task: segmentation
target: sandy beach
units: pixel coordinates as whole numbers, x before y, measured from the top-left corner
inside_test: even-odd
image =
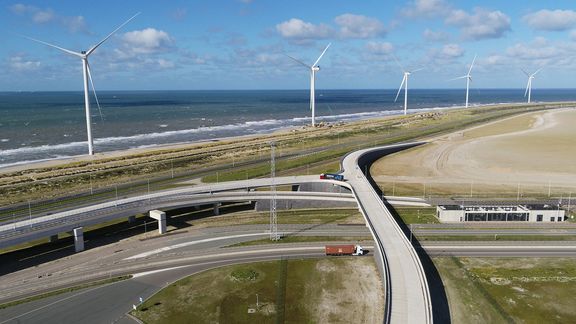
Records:
[[[372,167],[372,173],[378,182],[404,182],[440,184],[451,183],[470,183],[476,185],[508,185],[552,186],[568,188],[576,188],[576,152],[573,147],[576,130],[573,126],[576,122],[576,109],[563,109],[559,110],[531,113],[517,116],[431,139],[429,144],[381,159]]]

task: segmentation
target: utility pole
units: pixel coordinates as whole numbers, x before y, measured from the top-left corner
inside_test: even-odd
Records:
[[[275,178],[275,154],[276,144],[273,140],[271,143],[270,141],[271,153],[271,178],[272,180],[270,190],[272,194],[272,198],[270,204],[270,240],[275,241],[279,240],[279,237],[277,229],[277,213],[276,209],[277,205],[277,200]]]

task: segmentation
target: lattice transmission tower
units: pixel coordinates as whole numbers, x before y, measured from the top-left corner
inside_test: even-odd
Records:
[[[275,179],[275,154],[276,142],[270,142],[271,152],[271,180],[272,180],[270,188],[272,198],[270,202],[270,240],[275,241],[279,240],[279,236],[277,226],[277,210],[276,212],[277,204],[277,199]]]

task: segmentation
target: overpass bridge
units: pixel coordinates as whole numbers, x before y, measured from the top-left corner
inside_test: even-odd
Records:
[[[386,296],[385,323],[433,323],[432,309],[428,284],[422,265],[416,252],[387,208],[383,198],[376,191],[362,170],[379,157],[414,146],[421,143],[409,143],[368,149],[354,152],[346,156],[342,162],[343,173],[347,181],[322,180],[317,176],[299,176],[235,181],[169,190],[133,197],[119,199],[45,216],[23,220],[9,224],[0,225],[0,248],[72,230],[74,227],[91,225],[156,209],[164,209],[233,201],[237,202],[271,198],[271,192],[252,190],[257,188],[270,186],[273,180],[276,186],[318,183],[347,187],[353,194],[341,193],[311,192],[298,191],[294,192],[280,191],[276,193],[277,199],[356,201],[377,244],[375,251],[377,263],[381,271]],[[416,198],[395,197],[395,203],[411,205],[426,205],[424,201]]]

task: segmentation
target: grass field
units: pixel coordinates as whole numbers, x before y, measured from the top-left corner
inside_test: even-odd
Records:
[[[282,260],[224,267],[208,271],[177,281],[144,302],[137,310],[130,313],[146,323],[329,323],[371,323],[382,322],[383,293],[377,289],[381,286],[373,259],[365,257],[340,257],[336,258],[299,260]],[[361,275],[364,283],[350,282],[354,275]]]
[[[364,218],[356,208],[335,208],[331,209],[309,209],[281,210],[277,211],[278,224],[365,224]],[[229,213],[218,216],[212,216],[210,211],[191,211],[176,215],[171,215],[173,221],[177,222],[182,221],[189,225],[200,227],[209,227],[239,225],[270,224],[270,212],[256,212],[252,210]]]
[[[576,323],[576,308],[574,308],[574,292],[576,292],[576,259],[572,258],[470,258],[438,257],[433,260],[441,275],[447,291],[453,323]]]
[[[440,223],[435,215],[436,209],[432,207],[403,207],[397,206],[393,208],[401,218],[405,224],[436,224]]]
[[[368,243],[373,244],[373,238],[370,236],[353,237],[347,236],[295,236],[291,235],[289,236],[285,236],[280,239],[276,241],[272,241],[269,239],[264,239],[245,242],[235,244],[227,247],[234,247],[249,246],[267,244],[280,244],[293,243],[316,242],[341,241],[353,242],[358,243],[361,245]]]

